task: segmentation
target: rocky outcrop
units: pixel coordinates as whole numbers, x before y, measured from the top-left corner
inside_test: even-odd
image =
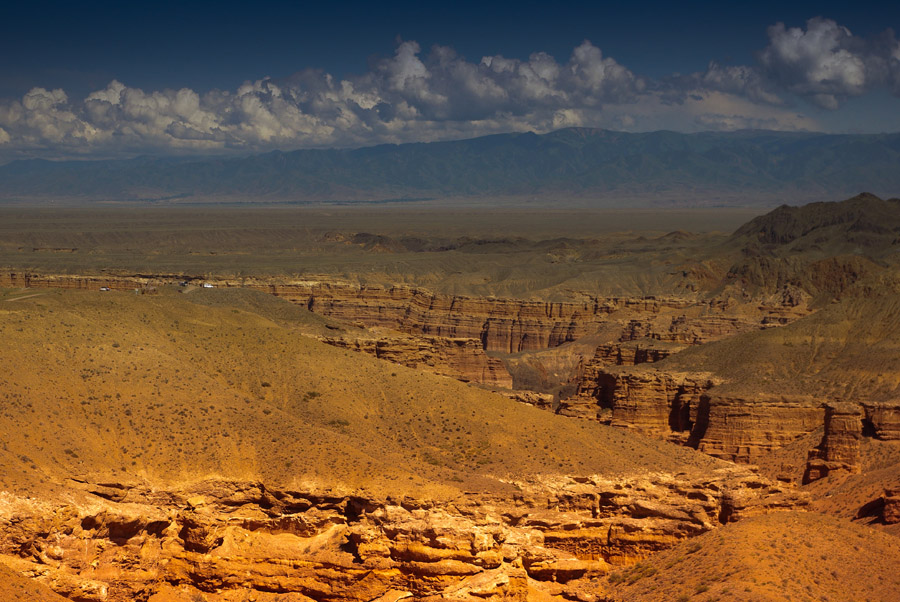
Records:
[[[824,405],[824,435],[819,445],[809,451],[803,482],[809,483],[839,471],[854,473],[860,472],[860,441],[862,437],[871,437],[883,440],[900,440],[900,403],[894,402],[868,403],[844,402],[829,402]]]
[[[539,409],[550,411],[554,411],[554,396],[551,394],[541,393],[530,391],[513,391],[495,390],[494,392],[504,396],[511,400],[533,406]]]
[[[336,346],[366,353],[387,361],[449,377],[455,378],[464,382],[471,382],[505,388],[512,388],[512,379],[501,360],[488,356],[484,351],[479,341],[474,339],[451,339],[434,337],[402,335],[398,333],[394,336],[384,336],[376,338],[320,337],[321,341]]]
[[[560,401],[558,412],[565,415],[602,420],[614,426],[635,429],[648,435],[688,445],[719,458],[740,462],[752,462],[762,454],[781,447],[820,426],[824,418],[824,409],[813,400],[803,397],[729,396],[716,394],[711,389],[722,381],[707,373],[676,372],[644,367],[636,369],[616,369],[600,370],[588,381],[593,388],[583,389],[574,397]]]
[[[824,433],[822,440],[817,447],[809,451],[807,463],[803,479],[804,484],[823,478],[836,471],[860,472],[860,440],[862,433],[862,408],[858,403],[825,403]]]
[[[0,272],[0,287],[17,288],[50,288],[84,290],[98,290],[105,287],[111,290],[128,291],[166,284],[175,282],[177,277],[161,275],[105,276],[51,275],[32,274],[25,272]]]
[[[718,382],[708,374],[667,372],[655,370],[611,370],[599,373],[589,382],[596,383],[596,387],[580,391],[575,397],[561,401],[559,413],[571,416],[597,418],[616,426],[636,429],[645,434],[666,439],[686,440],[695,422],[700,395]]]
[[[271,490],[259,483],[208,481],[177,490],[109,483],[102,485],[78,484],[92,494],[79,503],[50,503],[4,494],[0,510],[0,562],[47,584],[70,599],[84,602],[269,600],[338,602],[353,600],[445,599],[524,600],[529,596],[563,600],[576,590],[600,595],[598,579],[612,565],[627,565],[692,536],[746,516],[786,508],[802,508],[807,502],[792,489],[768,481],[745,469],[725,468],[708,475],[649,475],[635,478],[555,477],[516,482],[515,495],[469,494],[441,502],[409,498],[385,499],[298,490]]]
[[[591,383],[605,366],[632,366],[647,363],[652,363],[660,361],[684,348],[684,346],[678,345],[659,346],[650,341],[641,340],[631,343],[611,343],[598,346],[592,359],[585,365],[582,378],[582,382],[585,387],[590,387]]]
[[[900,402],[894,401],[895,402],[867,403],[862,404],[865,415],[864,418],[866,427],[872,431],[865,433],[869,436],[873,436],[882,440],[900,440]]]
[[[701,397],[696,421],[687,444],[713,456],[732,461],[754,463],[762,454],[778,449],[821,426],[824,418],[824,412],[820,405],[807,397],[775,396],[758,396],[750,397],[717,395],[712,392]]]
[[[676,315],[651,316],[632,319],[626,324],[620,341],[632,341],[644,338],[684,345],[696,345],[759,329],[761,325],[760,319],[753,316],[700,315],[692,316],[680,314]]]
[[[900,487],[885,489],[883,497],[884,503],[882,514],[882,520],[884,524],[895,524],[900,523]]]
[[[425,290],[408,287],[381,288],[334,283],[308,282],[278,285],[247,285],[305,305],[311,310],[322,315],[350,322],[359,322],[367,326],[381,326],[407,333],[448,338],[473,338],[481,341],[485,350],[512,353],[550,348],[583,336],[618,307],[615,300],[599,300],[582,303],[549,302],[439,295]]]
[[[7,271],[0,274],[0,286],[21,286],[39,288],[57,288],[129,290],[180,282],[209,284],[218,288],[239,287],[261,291],[298,303],[319,314],[366,327],[382,327],[418,336],[478,340],[486,351],[514,353],[552,348],[581,338],[608,324],[613,313],[622,315],[615,322],[616,340],[623,342],[645,339],[677,345],[693,345],[788,321],[805,314],[805,307],[770,305],[748,306],[746,315],[733,316],[731,304],[715,299],[640,297],[635,298],[578,296],[582,301],[553,302],[504,298],[443,295],[410,286],[376,287],[329,280],[237,279],[212,279],[174,274],[143,274],[94,276],[37,274]],[[666,354],[662,347],[635,348],[634,363],[661,359]],[[623,366],[633,360],[622,355]]]

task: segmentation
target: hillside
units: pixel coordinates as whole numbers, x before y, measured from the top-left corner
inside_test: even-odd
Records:
[[[0,199],[50,199],[184,202],[190,200],[297,202],[334,201],[345,202],[455,198],[575,201],[595,206],[618,207],[627,206],[761,204],[810,201],[825,196],[833,198],[867,189],[886,196],[900,193],[900,135],[833,135],[761,131],[715,132],[683,134],[667,131],[632,133],[576,128],[543,134],[504,134],[459,141],[378,146],[351,150],[301,150],[227,159],[187,159],[140,157],[131,160],[52,162],[38,160],[16,161],[0,167]]]
[[[900,393],[900,284],[893,278],[885,277],[877,281],[871,280],[852,289],[842,301],[829,304],[812,314],[785,326],[746,333],[682,351],[655,365],[663,369],[705,371],[720,375],[725,382],[715,389],[720,394],[767,395],[804,395],[822,399],[858,399],[873,401],[895,399]]]
[[[839,202],[817,202],[798,207],[781,206],[744,224],[717,250],[719,254],[739,256],[727,272],[726,281],[756,293],[763,291],[773,292],[789,286],[817,296],[836,297],[859,281],[884,272],[885,266],[896,266],[900,257],[900,198],[884,200],[867,192]]]
[[[301,483],[375,492],[430,491],[499,487],[495,477],[554,472],[613,474],[638,471],[651,464],[656,470],[678,470],[690,465],[709,468],[718,464],[697,454],[593,424],[575,424],[460,383],[337,349],[300,335],[323,321],[287,303],[242,291],[200,290],[187,294],[164,290],[157,295],[63,291],[8,295],[1,300],[0,390],[6,407],[0,426],[7,434],[0,459],[2,485],[12,491],[34,491],[38,483],[57,483],[72,477],[91,482],[142,480],[174,483],[218,476],[297,486]]]
[[[0,599],[12,602],[65,602],[67,598],[62,597],[49,588],[34,580],[23,577],[0,563]]]
[[[230,602],[255,599],[276,602],[469,598],[565,600],[559,585],[598,592],[601,575],[731,520],[807,504],[792,488],[692,450],[588,421],[574,421],[453,380],[323,344],[304,335],[346,328],[297,306],[256,291],[161,286],[138,295],[130,291],[23,289],[0,291],[0,431],[0,562],[78,602]],[[0,587],[16,585],[0,576]]]
[[[872,602],[889,602],[895,600],[900,587],[900,579],[895,568],[900,559],[900,547],[894,537],[834,518],[814,513],[774,513],[745,520],[699,537],[653,557],[627,571],[612,575],[611,581],[617,583],[614,600],[631,602],[710,601],[714,600],[819,602],[831,600],[868,600]]]

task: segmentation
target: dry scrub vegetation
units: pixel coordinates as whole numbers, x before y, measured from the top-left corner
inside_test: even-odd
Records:
[[[456,382],[321,344],[301,334],[321,327],[322,320],[297,307],[247,291],[196,290],[188,295],[164,289],[157,295],[48,290],[27,299],[21,292],[0,299],[0,393],[3,403],[0,427],[7,435],[0,446],[3,488],[26,492],[70,478],[95,482],[184,481],[214,476],[398,494],[408,491],[446,492],[498,485],[494,477],[532,473],[612,473],[706,469],[721,464],[698,453],[584,421],[570,421]]]
[[[813,513],[780,512],[743,520],[692,539],[621,572],[611,574],[610,581],[615,587],[617,601],[650,602],[728,602],[732,601],[787,602],[894,602],[900,589],[900,574],[896,570],[900,557],[900,546],[894,537],[829,516]]]

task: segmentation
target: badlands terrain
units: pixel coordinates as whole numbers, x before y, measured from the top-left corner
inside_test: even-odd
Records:
[[[861,196],[763,212],[734,209],[635,211],[462,211],[424,206],[379,208],[0,208],[0,489],[0,599],[153,602],[491,600],[611,602],[657,600],[898,600],[900,587],[900,200]]]

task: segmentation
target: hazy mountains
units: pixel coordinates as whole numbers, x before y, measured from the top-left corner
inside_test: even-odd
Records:
[[[377,146],[352,150],[307,150],[279,152],[236,158],[140,158],[123,160],[49,162],[44,160],[15,161],[0,167],[0,199],[116,200],[291,201],[297,202],[459,198],[502,198],[525,201],[572,201],[600,206],[653,205],[673,203],[703,205],[790,202],[841,198],[865,189],[886,197],[900,195],[900,134],[870,135],[839,135],[761,131],[684,134],[666,131],[636,134],[590,129],[565,129],[539,136],[533,133],[496,135],[460,141]]]

